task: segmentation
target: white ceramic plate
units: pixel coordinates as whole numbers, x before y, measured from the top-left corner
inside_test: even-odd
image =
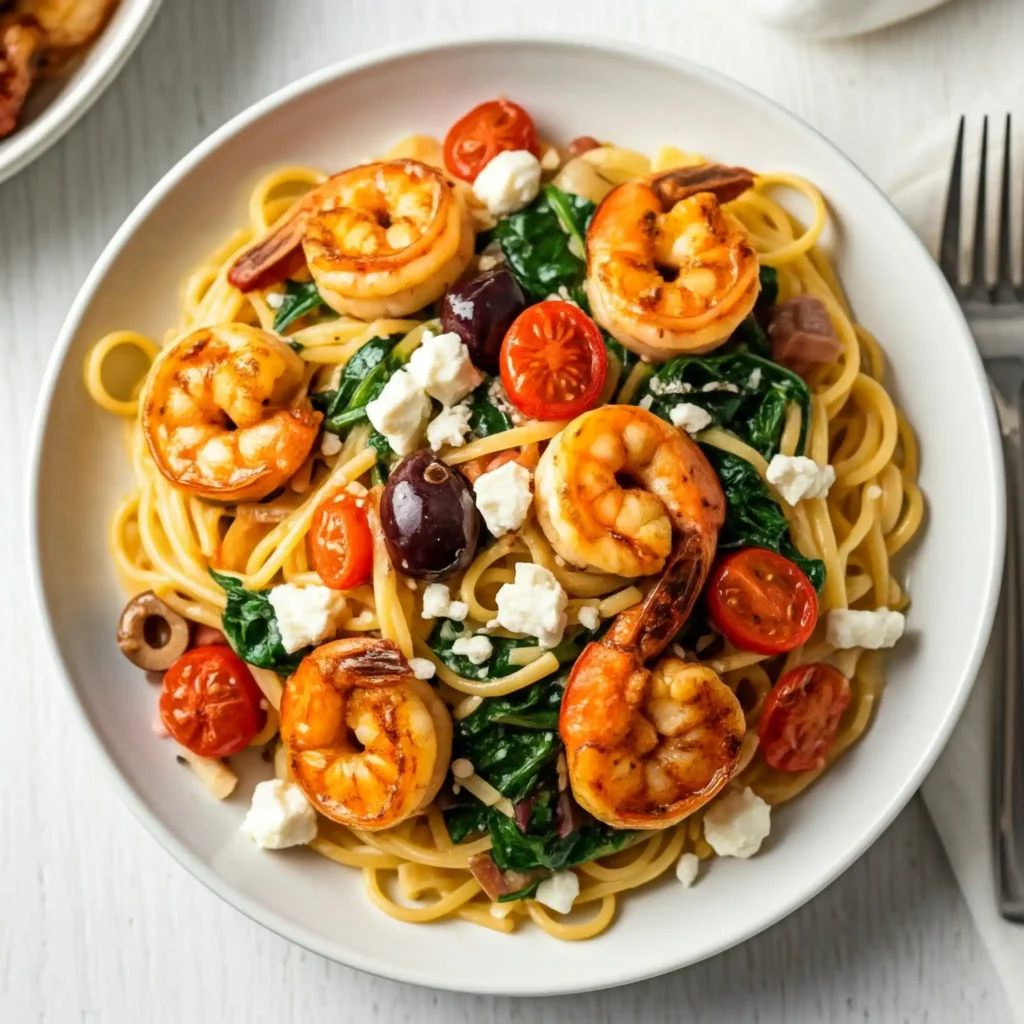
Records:
[[[394,979],[457,990],[521,995],[578,991],[625,983],[678,968],[738,943],[792,911],[836,877],[878,836],[920,784],[956,720],[976,672],[992,620],[1003,551],[1001,458],[982,371],[960,312],[928,254],[875,187],[824,139],[774,104],[707,70],[667,56],[603,44],[520,40],[464,43],[392,52],[328,69],[279,92],[228,123],[174,168],[134,212],[105,251],[72,309],[51,365],[37,420],[29,509],[35,576],[49,635],[73,696],[131,808],[164,846],[204,883],[252,918],[324,956]],[[842,280],[862,321],[882,339],[892,363],[891,384],[920,437],[929,520],[910,566],[909,635],[889,660],[886,695],[867,737],[809,792],[775,815],[771,839],[752,861],[717,860],[690,891],[671,880],[625,899],[613,928],[593,942],[561,945],[533,928],[508,937],[459,922],[424,927],[401,924],[379,914],[363,896],[359,875],[302,850],[273,855],[256,850],[238,831],[255,780],[268,769],[255,762],[231,802],[215,804],[150,730],[156,694],[114,644],[115,622],[124,601],[106,551],[107,521],[118,497],[132,486],[118,420],[93,406],[81,383],[86,347],[107,330],[131,326],[157,337],[178,319],[179,286],[187,271],[245,217],[250,186],[269,168],[293,162],[340,169],[414,131],[441,134],[471,105],[503,92],[530,109],[545,137],[562,140],[590,133],[649,152],[667,142],[755,168],[793,170],[818,182],[831,203],[837,229],[830,240]]]
[[[43,81],[30,95],[17,128],[0,142],[0,182],[14,174],[44,152],[69,130],[89,108],[112,81],[138,44],[159,8],[161,0],[123,0],[99,37],[76,61],[72,71]]]

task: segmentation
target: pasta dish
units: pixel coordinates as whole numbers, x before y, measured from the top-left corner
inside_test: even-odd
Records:
[[[770,833],[772,809],[803,792],[865,732],[883,688],[882,653],[902,636],[908,599],[890,565],[923,521],[915,435],[885,389],[882,348],[855,320],[819,242],[828,214],[815,186],[789,173],[755,173],[667,145],[650,157],[585,135],[561,145],[541,140],[527,111],[504,98],[479,105],[455,123],[443,141],[411,135],[380,158],[336,173],[290,166],[263,178],[250,196],[247,222],[185,282],[180,320],[160,342],[129,330],[102,337],[86,359],[86,385],[98,404],[124,418],[135,486],[112,515],[110,551],[131,597],[117,627],[120,650],[160,688],[155,729],[217,799],[230,797],[238,781],[231,761],[249,748],[267,764],[242,828],[259,849],[304,846],[362,874],[368,898],[384,912],[407,923],[459,918],[506,933],[530,921],[562,940],[595,937],[613,921],[619,896],[669,873],[689,887],[713,856],[752,857]],[[109,356],[133,349],[148,366],[132,393],[105,384]],[[797,193],[811,212],[806,227],[780,200]]]

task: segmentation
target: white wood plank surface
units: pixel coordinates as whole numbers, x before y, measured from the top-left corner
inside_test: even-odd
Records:
[[[742,0],[521,0],[509,5],[480,0],[167,0],[151,31],[116,83],[60,145],[0,189],[0,478],[7,485],[0,502],[0,650],[5,654],[0,742],[6,761],[0,774],[0,1021],[333,1021],[511,1022],[516,1021],[876,1021],[1001,1022],[1013,1019],[921,805],[916,799],[871,851],[831,888],[783,923],[735,950],[672,976],[609,993],[540,1001],[464,997],[402,986],[331,964],[272,935],[223,904],[168,859],[107,789],[87,741],[72,720],[26,599],[23,488],[26,438],[47,354],[74,294],[102,247],[141,196],[171,164],[231,115],[293,78],[352,54],[401,41],[484,32],[594,33],[661,46],[722,70],[774,97],[818,127],[878,178],[893,168],[921,129],[992,93],[992,113],[1022,106],[1024,80],[1017,71],[1024,34],[1024,4],[1011,0],[963,0],[880,35],[842,43],[806,44],[763,31],[744,17]]]

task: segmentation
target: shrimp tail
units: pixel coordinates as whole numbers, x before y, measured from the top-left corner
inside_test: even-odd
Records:
[[[719,203],[726,203],[737,198],[754,185],[754,174],[743,167],[730,167],[719,164],[704,164],[695,166],[673,169],[650,178],[650,186],[666,212],[672,209],[678,202],[700,193],[709,192],[714,194]]]
[[[265,288],[280,283],[298,272],[306,263],[301,243],[307,219],[301,210],[297,210],[282,226],[240,254],[227,272],[228,283],[243,293]]]

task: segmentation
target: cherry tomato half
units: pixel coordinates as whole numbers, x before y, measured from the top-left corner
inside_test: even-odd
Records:
[[[767,697],[758,723],[760,749],[767,763],[773,768],[783,771],[802,771],[819,769],[824,766],[827,754],[833,746],[840,721],[851,700],[850,684],[844,675],[827,663],[816,663],[795,668],[781,677]]]
[[[309,543],[311,559],[314,567],[326,586],[341,590],[351,589],[368,581],[372,573],[373,550],[372,537],[365,510],[352,495],[341,491],[324,500],[317,508],[312,519]]]
[[[814,630],[818,615],[817,594],[811,582],[798,566],[780,554],[761,548],[746,548],[724,557],[713,569],[706,592],[708,610],[715,627],[737,648],[769,655],[788,652],[806,641]]]
[[[523,108],[507,100],[499,99],[478,105],[456,122],[447,133],[444,143],[444,162],[450,173],[471,183],[491,159],[503,150],[528,150],[539,157],[539,145],[536,131],[531,117]]]
[[[595,322],[573,303],[550,299],[530,307],[518,316],[505,335],[500,354],[500,375],[511,402],[529,417],[542,420],[568,419],[577,416],[595,403],[601,393],[607,370],[606,351],[601,333]]]
[[[263,726],[266,714],[260,706],[262,695],[247,666],[229,646],[205,646],[192,649],[175,660],[165,674],[159,706],[161,719],[165,727],[177,742],[197,755],[210,758],[226,757],[244,749]]]

